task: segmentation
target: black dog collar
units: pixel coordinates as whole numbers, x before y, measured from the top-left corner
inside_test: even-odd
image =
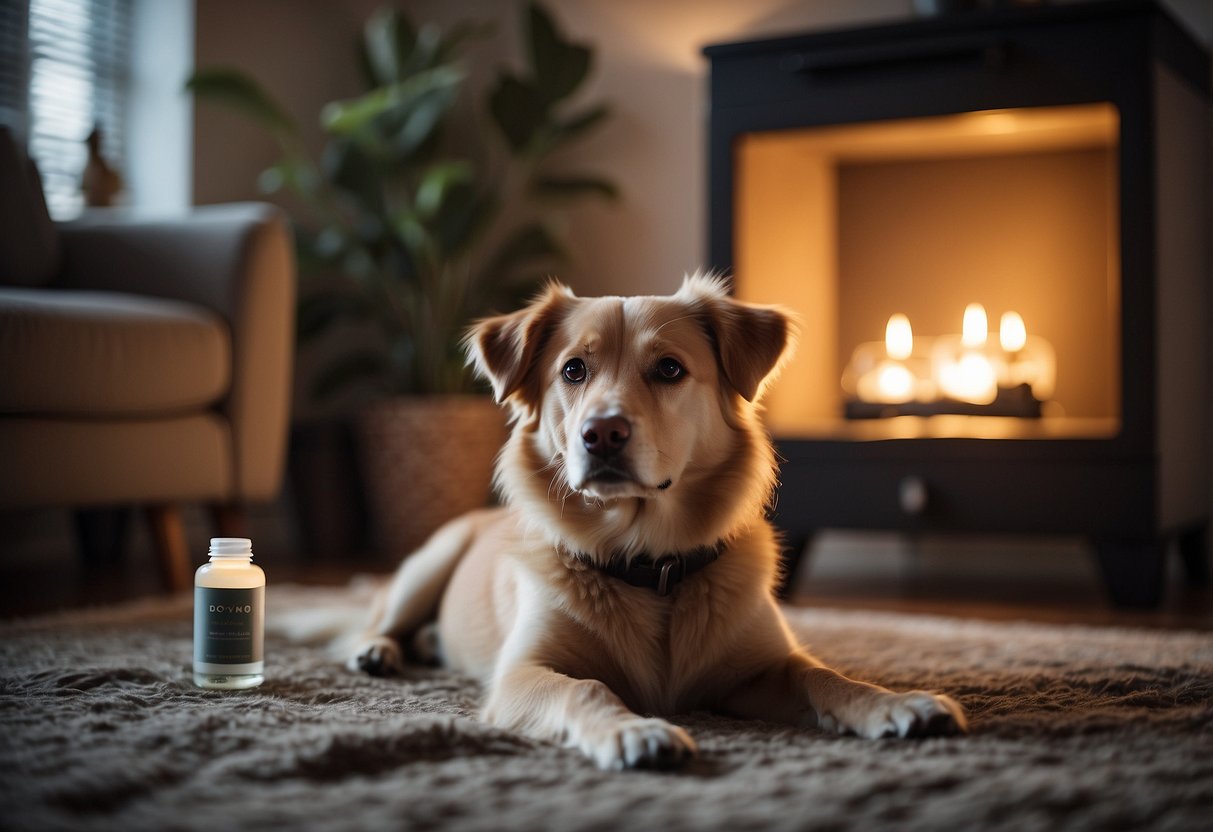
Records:
[[[711,546],[704,546],[685,552],[667,553],[655,557],[647,553],[638,554],[629,562],[621,556],[612,557],[606,564],[599,563],[583,552],[572,553],[574,558],[630,585],[653,590],[660,596],[666,596],[689,575],[701,570],[717,559],[725,550],[725,544],[722,540]]]

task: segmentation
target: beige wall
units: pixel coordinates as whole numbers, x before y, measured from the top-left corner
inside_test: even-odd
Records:
[[[568,234],[579,260],[563,277],[579,290],[590,293],[662,292],[674,288],[683,274],[702,265],[706,257],[706,62],[699,50],[708,43],[903,19],[913,15],[911,0],[547,0],[566,32],[597,47],[597,64],[585,94],[586,100],[607,99],[615,111],[610,123],[566,158],[568,168],[590,167],[610,175],[625,195],[619,205],[584,205],[570,213]],[[316,115],[324,102],[356,92],[359,84],[351,59],[353,39],[362,20],[381,5],[380,0],[197,0],[197,64],[233,63],[252,71],[283,99],[309,130],[315,145],[320,143]],[[256,197],[255,176],[274,159],[273,146],[263,134],[236,117],[207,108],[196,112],[194,200],[203,203]],[[401,4],[416,19],[446,24],[466,20],[496,21],[498,35],[479,49],[474,71],[483,80],[499,60],[492,50],[519,44],[519,3],[504,0],[404,0]],[[1204,0],[1168,0],[1187,25],[1207,40],[1213,24],[1213,5]]]
[[[196,0],[195,65],[198,69],[227,65],[246,71],[258,80],[299,122],[310,145],[315,149],[323,144],[318,114],[323,103],[359,92],[359,80],[351,58],[359,22],[352,11],[334,0]],[[195,104],[193,176],[194,203],[206,204],[262,198],[255,184],[259,173],[279,158],[276,146],[266,133],[247,119],[210,103]]]
[[[586,101],[605,99],[612,103],[613,119],[564,160],[570,169],[589,168],[608,174],[624,192],[618,205],[584,205],[570,213],[568,235],[579,260],[564,278],[585,293],[646,293],[673,290],[684,274],[701,266],[705,261],[706,119],[706,61],[699,52],[707,43],[909,17],[911,0],[551,0],[547,3],[570,35],[597,47],[597,65],[584,93]],[[313,126],[313,144],[319,144],[314,120],[323,102],[358,91],[351,59],[353,38],[360,22],[381,4],[376,0],[198,0],[197,65],[233,63],[251,71],[280,96],[305,125]],[[195,115],[195,202],[203,203],[258,197],[255,176],[275,158],[274,147],[262,133],[235,116],[203,105]],[[472,69],[484,79],[498,61],[492,47],[519,43],[519,3],[496,0],[417,0],[401,3],[415,19],[436,21],[493,20],[499,31]]]

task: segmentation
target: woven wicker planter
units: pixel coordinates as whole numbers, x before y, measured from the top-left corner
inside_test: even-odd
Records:
[[[442,524],[460,514],[489,503],[494,457],[506,438],[505,413],[486,396],[433,396],[429,397],[400,397],[373,404],[360,414],[355,425],[372,529],[379,550],[395,558],[411,552]]]

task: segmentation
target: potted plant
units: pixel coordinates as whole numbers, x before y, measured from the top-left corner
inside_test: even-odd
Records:
[[[367,21],[357,56],[368,86],[362,96],[325,105],[320,115],[327,140],[319,159],[309,157],[294,119],[248,75],[226,67],[199,70],[186,84],[198,97],[228,105],[255,119],[275,137],[283,156],[259,178],[264,192],[289,191],[301,207],[294,217],[301,276],[298,334],[301,344],[328,336],[339,322],[364,328],[359,346],[346,349],[314,379],[311,393],[321,400],[355,384],[376,397],[355,418],[370,512],[382,545],[394,552],[411,549],[442,521],[487,501],[493,457],[505,436],[503,415],[476,387],[465,366],[459,339],[473,319],[516,306],[566,254],[553,220],[572,198],[615,198],[615,186],[599,175],[556,173],[551,166],[553,154],[602,124],[609,111],[601,104],[576,106],[571,100],[587,78],[593,55],[590,47],[567,40],[544,7],[532,2],[524,8],[527,68],[521,75],[503,68],[479,98],[489,129],[463,132],[486,138],[464,152],[452,151],[452,116],[457,101],[473,92],[460,57],[488,29],[469,23],[443,31],[430,24],[414,26],[401,11],[386,7]]]

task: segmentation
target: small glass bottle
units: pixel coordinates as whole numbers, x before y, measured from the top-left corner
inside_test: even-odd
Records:
[[[210,544],[210,562],[199,567],[195,574],[193,671],[195,685],[215,689],[241,689],[255,687],[263,681],[264,600],[265,578],[263,570],[252,562],[251,540],[243,538],[212,538]]]

